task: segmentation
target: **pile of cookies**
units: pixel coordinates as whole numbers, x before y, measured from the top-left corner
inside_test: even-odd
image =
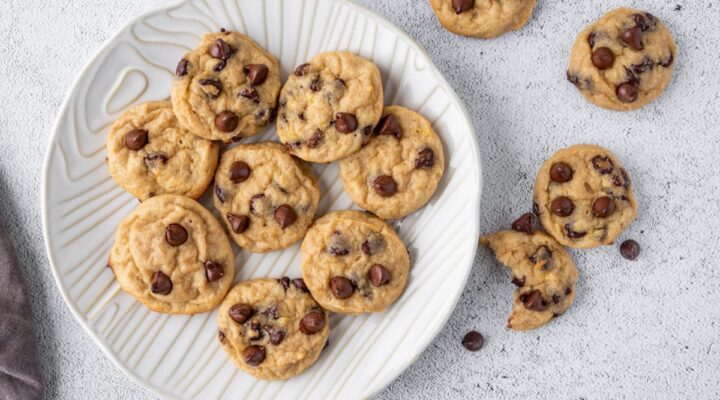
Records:
[[[119,224],[108,263],[122,289],[154,311],[175,314],[193,314],[218,309],[218,342],[239,368],[260,379],[286,379],[305,370],[316,361],[327,342],[329,331],[328,312],[351,314],[383,311],[400,297],[408,280],[410,260],[405,244],[385,220],[401,218],[423,207],[432,197],[444,172],[443,144],[429,122],[418,113],[399,106],[384,107],[381,74],[372,62],[349,52],[326,52],[297,67],[282,86],[279,62],[246,35],[225,30],[204,36],[199,46],[179,60],[170,100],[140,104],[124,112],[110,128],[107,144],[108,167],[114,180],[142,203]],[[301,278],[277,277],[240,282],[232,288],[236,265],[230,239],[247,252],[266,252],[284,249],[301,240]],[[366,212],[348,210],[332,212],[315,219],[322,193],[309,162],[326,163],[337,161],[346,194]],[[274,120],[280,142],[233,144],[260,132]],[[211,187],[216,215],[197,201]]]

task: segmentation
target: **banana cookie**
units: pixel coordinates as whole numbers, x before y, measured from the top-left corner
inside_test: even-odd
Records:
[[[450,31],[460,35],[483,38],[491,38],[496,37],[506,32],[519,29],[525,25],[529,19],[536,4],[536,0],[430,0],[430,4],[444,27]]]
[[[637,205],[631,186],[630,177],[618,159],[606,149],[596,145],[577,145],[560,150],[544,163],[535,180],[534,197],[537,212],[544,228],[561,244],[575,248],[588,248],[611,244],[630,224],[636,216]]]
[[[229,358],[242,370],[259,379],[270,380],[287,379],[300,373],[310,367],[318,358],[327,342],[329,331],[328,315],[312,298],[302,280],[285,278],[278,279],[259,279],[242,282],[232,289],[220,306],[217,319],[218,331],[218,339]]]
[[[325,163],[337,160],[356,152],[368,140],[381,115],[383,106],[383,90],[379,70],[373,63],[357,55],[347,52],[330,52],[320,54],[307,63],[298,66],[281,91],[277,121],[277,133],[292,155],[308,161]]]
[[[619,8],[606,14],[579,34],[572,49],[567,75],[568,80],[574,84],[589,101],[601,107],[618,111],[628,111],[640,108],[654,100],[665,90],[673,75],[676,52],[676,45],[671,33],[659,19],[648,13],[627,8]]]
[[[263,143],[238,145],[223,154],[215,177],[214,200],[215,207],[221,212],[232,237],[239,246],[253,252],[266,252],[285,248],[302,239],[313,221],[320,197],[319,187],[311,169],[301,161],[288,154],[283,146],[277,143]]]
[[[429,122],[416,112],[397,106],[389,106],[384,111],[383,116],[370,142],[359,151],[339,161],[340,174],[345,190],[354,203],[384,219],[401,218],[415,211],[427,203],[433,195],[444,172],[444,159],[442,143]]]
[[[171,93],[173,108],[181,124],[195,134],[204,138],[226,142],[235,141],[257,134],[272,119],[281,85],[279,65],[276,59],[247,36],[234,32],[224,31],[203,36],[201,43],[195,50],[186,54],[178,63]]]
[[[511,270],[512,282],[516,287],[513,310],[508,320],[507,327],[514,330],[523,331],[535,329],[545,324],[554,318],[563,314],[572,305],[575,295],[575,286],[579,276],[577,269],[569,253],[551,237],[543,232],[525,233],[508,230],[482,237],[479,241],[493,250],[497,259]]]
[[[196,201],[179,195],[161,195],[149,199],[136,208],[118,227],[108,263],[122,289],[154,311],[173,314],[191,314],[203,312],[213,309],[222,301],[229,289],[234,276],[234,258],[230,243],[221,226],[212,214]]]
[[[318,220],[308,232],[301,247],[301,267],[303,278],[314,297],[324,308],[334,312],[352,314],[367,312],[380,312],[393,303],[401,294],[407,282],[410,262],[406,247],[391,226],[379,219],[359,211],[338,211],[326,215]]]
[[[111,126],[106,145],[107,155],[107,162],[111,176],[120,186],[142,201],[153,196],[163,194],[176,194],[198,199],[206,190],[212,179],[218,160],[219,146],[212,142],[193,135],[178,124],[170,102],[158,101],[138,105],[124,112]]]

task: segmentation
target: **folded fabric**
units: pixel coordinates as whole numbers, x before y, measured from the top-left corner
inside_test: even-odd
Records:
[[[5,228],[4,221],[0,220],[0,400],[33,399],[42,398],[44,389],[42,371],[38,361],[36,342],[32,317],[24,281]]]

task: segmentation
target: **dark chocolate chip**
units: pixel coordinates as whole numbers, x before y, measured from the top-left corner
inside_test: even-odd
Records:
[[[591,48],[594,48],[596,41],[596,35],[598,35],[594,32],[593,32],[588,35],[588,43]]]
[[[269,343],[276,346],[280,344],[284,340],[286,333],[285,331],[279,328],[274,327],[270,325],[264,325],[263,330],[268,334],[269,338]]]
[[[243,324],[251,319],[250,318],[254,315],[254,310],[251,305],[243,303],[239,303],[232,306],[231,307],[228,312],[229,317],[234,321],[239,324]]]
[[[211,99],[215,99],[219,97],[223,90],[223,86],[222,82],[218,79],[212,78],[205,78],[207,79],[203,79],[199,80],[200,85],[205,86],[211,86],[215,88],[217,92],[215,93],[209,93],[209,95]]]
[[[551,209],[554,214],[561,217],[565,217],[571,215],[575,207],[571,199],[565,196],[561,196],[554,199],[551,204]]]
[[[222,71],[226,66],[227,65],[227,61],[225,60],[221,60],[213,67],[213,71],[218,72]]]
[[[246,364],[253,366],[257,366],[261,364],[265,359],[266,355],[265,348],[259,345],[249,345],[243,352],[243,357]]]
[[[304,76],[309,70],[310,64],[305,63],[297,67],[294,72],[294,75],[300,77]]]
[[[616,92],[618,99],[625,103],[632,103],[636,101],[638,97],[639,92],[637,84],[629,82],[625,82],[627,83],[623,83],[617,87]]]
[[[179,246],[185,243],[188,237],[187,230],[181,225],[176,223],[172,223],[166,227],[165,236],[167,243],[173,246]]]
[[[630,239],[623,242],[620,247],[620,252],[623,257],[629,260],[635,260],[638,256],[640,252],[640,245],[634,240]]]
[[[373,287],[378,287],[383,286],[389,282],[391,277],[389,271],[382,265],[378,264],[374,264],[371,268],[369,274],[369,279]]]
[[[391,176],[385,175],[381,175],[376,178],[373,182],[373,186],[374,190],[379,196],[384,197],[391,197],[396,193],[397,189],[397,185],[395,181]]]
[[[550,177],[553,182],[560,183],[565,183],[572,180],[574,172],[571,167],[567,164],[563,162],[559,162],[552,165],[550,171]]]
[[[535,215],[531,213],[524,214],[512,223],[512,229],[519,232],[523,232],[527,234],[532,235],[534,230],[534,227],[536,219]]]
[[[296,278],[292,280],[292,284],[299,290],[303,292],[309,293],[309,290],[306,284],[302,278]]]
[[[579,87],[579,78],[577,74],[572,73],[569,71],[566,72],[566,77],[568,81],[575,85]]]
[[[287,291],[290,286],[291,281],[290,280],[288,277],[283,277],[278,279],[278,283],[283,287],[284,291]]]
[[[645,73],[643,72],[650,71],[654,67],[654,63],[653,62],[649,57],[645,57],[642,61],[641,63],[632,65],[632,71],[636,74],[640,74]],[[639,82],[639,78],[635,75],[636,80]]]
[[[538,204],[536,203],[538,202],[533,202],[532,209],[533,212],[536,216],[540,216],[541,212]]]
[[[310,148],[317,148],[320,143],[324,137],[323,132],[318,129],[315,132],[309,140],[308,139],[307,146]]]
[[[547,304],[543,299],[540,291],[538,289],[520,295],[520,301],[522,301],[525,307],[530,310],[539,312],[547,310]]]
[[[474,352],[479,350],[483,347],[484,343],[484,337],[479,332],[475,331],[470,331],[463,337],[462,341],[462,345],[467,349]]]
[[[225,344],[226,339],[226,335],[225,334],[222,330],[218,330],[218,335],[217,333],[218,340],[221,344]]]
[[[568,223],[564,226],[566,231],[566,235],[570,238],[574,239],[581,238],[587,235],[587,232],[578,232],[573,229],[571,224],[569,223]]]
[[[320,89],[320,79],[317,77],[313,79],[310,84],[309,87],[313,92],[318,92]]]
[[[668,59],[661,64],[662,66],[666,68],[670,67],[673,63],[674,61],[674,57],[672,53],[671,53]]]
[[[216,281],[220,279],[224,276],[224,269],[222,265],[218,263],[214,262],[210,260],[206,260],[204,264],[206,274],[206,278],[208,282],[212,282]]]
[[[181,77],[187,75],[188,72],[189,62],[187,59],[181,59],[178,63],[176,69],[176,76]]]
[[[365,241],[361,244],[361,249],[363,253],[369,256],[375,254],[383,248],[384,242],[383,238],[379,235],[374,233],[370,233]]]
[[[251,87],[246,87],[241,90],[239,94],[240,96],[248,99],[256,103],[259,103],[260,99],[259,98],[259,94],[255,88]]]
[[[230,46],[222,39],[218,37],[210,48],[210,55],[215,58],[223,60],[227,60],[232,54]]]
[[[227,192],[223,189],[219,185],[215,184],[214,191],[215,194],[218,199],[221,203],[224,203],[227,199]]]
[[[553,294],[552,296],[552,300],[554,304],[559,304],[561,300],[561,296],[557,294]]]
[[[595,169],[601,174],[611,174],[615,166],[610,158],[605,156],[597,155],[591,161]]]
[[[461,13],[469,10],[473,8],[475,3],[475,0],[452,0],[452,7],[456,14],[460,14]]]
[[[339,133],[351,133],[355,131],[358,127],[358,123],[356,118],[353,114],[340,112],[335,114],[335,127]]]
[[[249,177],[251,173],[251,169],[249,165],[243,161],[236,161],[231,164],[229,171],[229,178],[232,182],[236,183],[240,183],[246,181]]]
[[[257,194],[252,196],[249,202],[249,209],[251,214],[254,214],[255,212],[255,202],[257,201],[265,198],[265,195],[263,194]]]
[[[301,332],[307,335],[312,335],[317,333],[323,330],[325,323],[325,317],[321,311],[314,310],[307,313],[300,321],[299,326]]]
[[[144,161],[145,165],[149,168],[154,168],[158,166],[157,162],[160,162],[161,164],[165,164],[167,160],[167,158],[165,155],[157,153],[151,153],[153,154],[149,154],[144,157]]]
[[[249,226],[250,220],[248,216],[229,213],[227,213],[226,218],[233,232],[237,234],[241,234],[246,231]]]
[[[336,298],[343,299],[349,298],[353,293],[355,289],[351,281],[344,277],[336,276],[331,279],[330,284],[331,292]]]
[[[148,131],[143,129],[133,129],[124,136],[124,146],[130,150],[137,151],[142,149],[148,142]]]
[[[294,209],[290,205],[284,204],[278,207],[277,207],[274,213],[274,219],[280,226],[282,230],[289,226],[293,224],[297,219],[297,215]]]
[[[151,292],[155,294],[161,295],[165,295],[169,294],[172,290],[173,286],[172,282],[168,276],[161,271],[157,271],[152,275],[151,286]]]
[[[643,32],[648,30],[655,25],[656,20],[654,16],[646,12],[645,15],[641,14],[633,14],[633,18],[635,22],[637,27],[640,28]]]
[[[593,65],[599,69],[604,70],[612,67],[614,63],[615,57],[614,53],[609,48],[605,47],[601,47],[593,51],[591,58]]]
[[[394,114],[389,114],[382,119],[378,125],[378,135],[386,135],[393,136],[397,139],[400,139],[402,136],[402,130],[397,119]]]
[[[513,276],[511,283],[518,287],[522,287],[524,286],[526,282],[526,278],[524,276],[520,278],[516,277]]]
[[[431,148],[426,148],[418,152],[415,161],[415,169],[426,168],[433,168],[435,161],[434,152]]]
[[[247,76],[251,85],[256,86],[263,84],[266,80],[268,75],[269,70],[267,66],[263,64],[249,64],[242,69]]]
[[[607,196],[603,196],[598,198],[594,201],[592,206],[593,214],[597,217],[601,218],[605,218],[614,212],[615,208],[615,203],[613,199]]]
[[[637,51],[643,50],[642,37],[642,31],[640,27],[635,27],[627,30],[622,33],[622,40],[632,48]]]
[[[346,241],[342,235],[340,231],[335,231],[331,237],[328,245],[327,246],[326,251],[334,256],[338,257],[343,256],[349,254],[349,249]]]
[[[272,305],[267,308],[259,312],[259,314],[264,315],[269,318],[276,320],[280,317],[279,316],[277,305]],[[278,279],[278,282],[283,288],[285,292],[289,286],[289,280],[286,276],[285,278]]]
[[[239,122],[239,118],[232,112],[227,110],[218,114],[215,118],[214,122],[216,127],[219,131],[226,132],[230,132],[234,131],[237,127]]]

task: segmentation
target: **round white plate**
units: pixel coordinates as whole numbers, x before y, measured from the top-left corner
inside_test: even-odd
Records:
[[[47,152],[41,198],[45,240],[50,263],[61,293],[74,315],[110,358],[130,377],[160,395],[170,398],[291,398],[296,399],[363,398],[379,391],[413,362],[442,328],[462,292],[474,258],[479,231],[479,205],[481,189],[480,157],[473,128],[460,101],[423,51],[410,38],[383,19],[350,2],[338,0],[191,0],[137,17],[103,46],[78,77],[61,108]],[[235,369],[216,341],[215,312],[186,317],[154,313],[121,291],[106,263],[117,223],[139,203],[112,181],[105,164],[105,139],[109,125],[123,110],[136,103],[167,98],[177,62],[185,52],[197,45],[203,33],[217,31],[222,27],[246,33],[280,59],[284,76],[313,55],[327,50],[350,50],[376,62],[383,76],[386,104],[398,104],[417,110],[431,121],[444,142],[448,164],[437,194],[425,208],[395,224],[410,251],[413,264],[408,287],[399,300],[384,313],[351,317],[335,315],[331,318],[330,345],[312,368],[288,381],[261,382]],[[257,277],[299,276],[299,244],[283,251],[260,255],[237,250],[237,281]],[[352,207],[342,188],[335,164],[315,166],[323,194],[318,213]],[[275,139],[273,126],[255,140]]]

